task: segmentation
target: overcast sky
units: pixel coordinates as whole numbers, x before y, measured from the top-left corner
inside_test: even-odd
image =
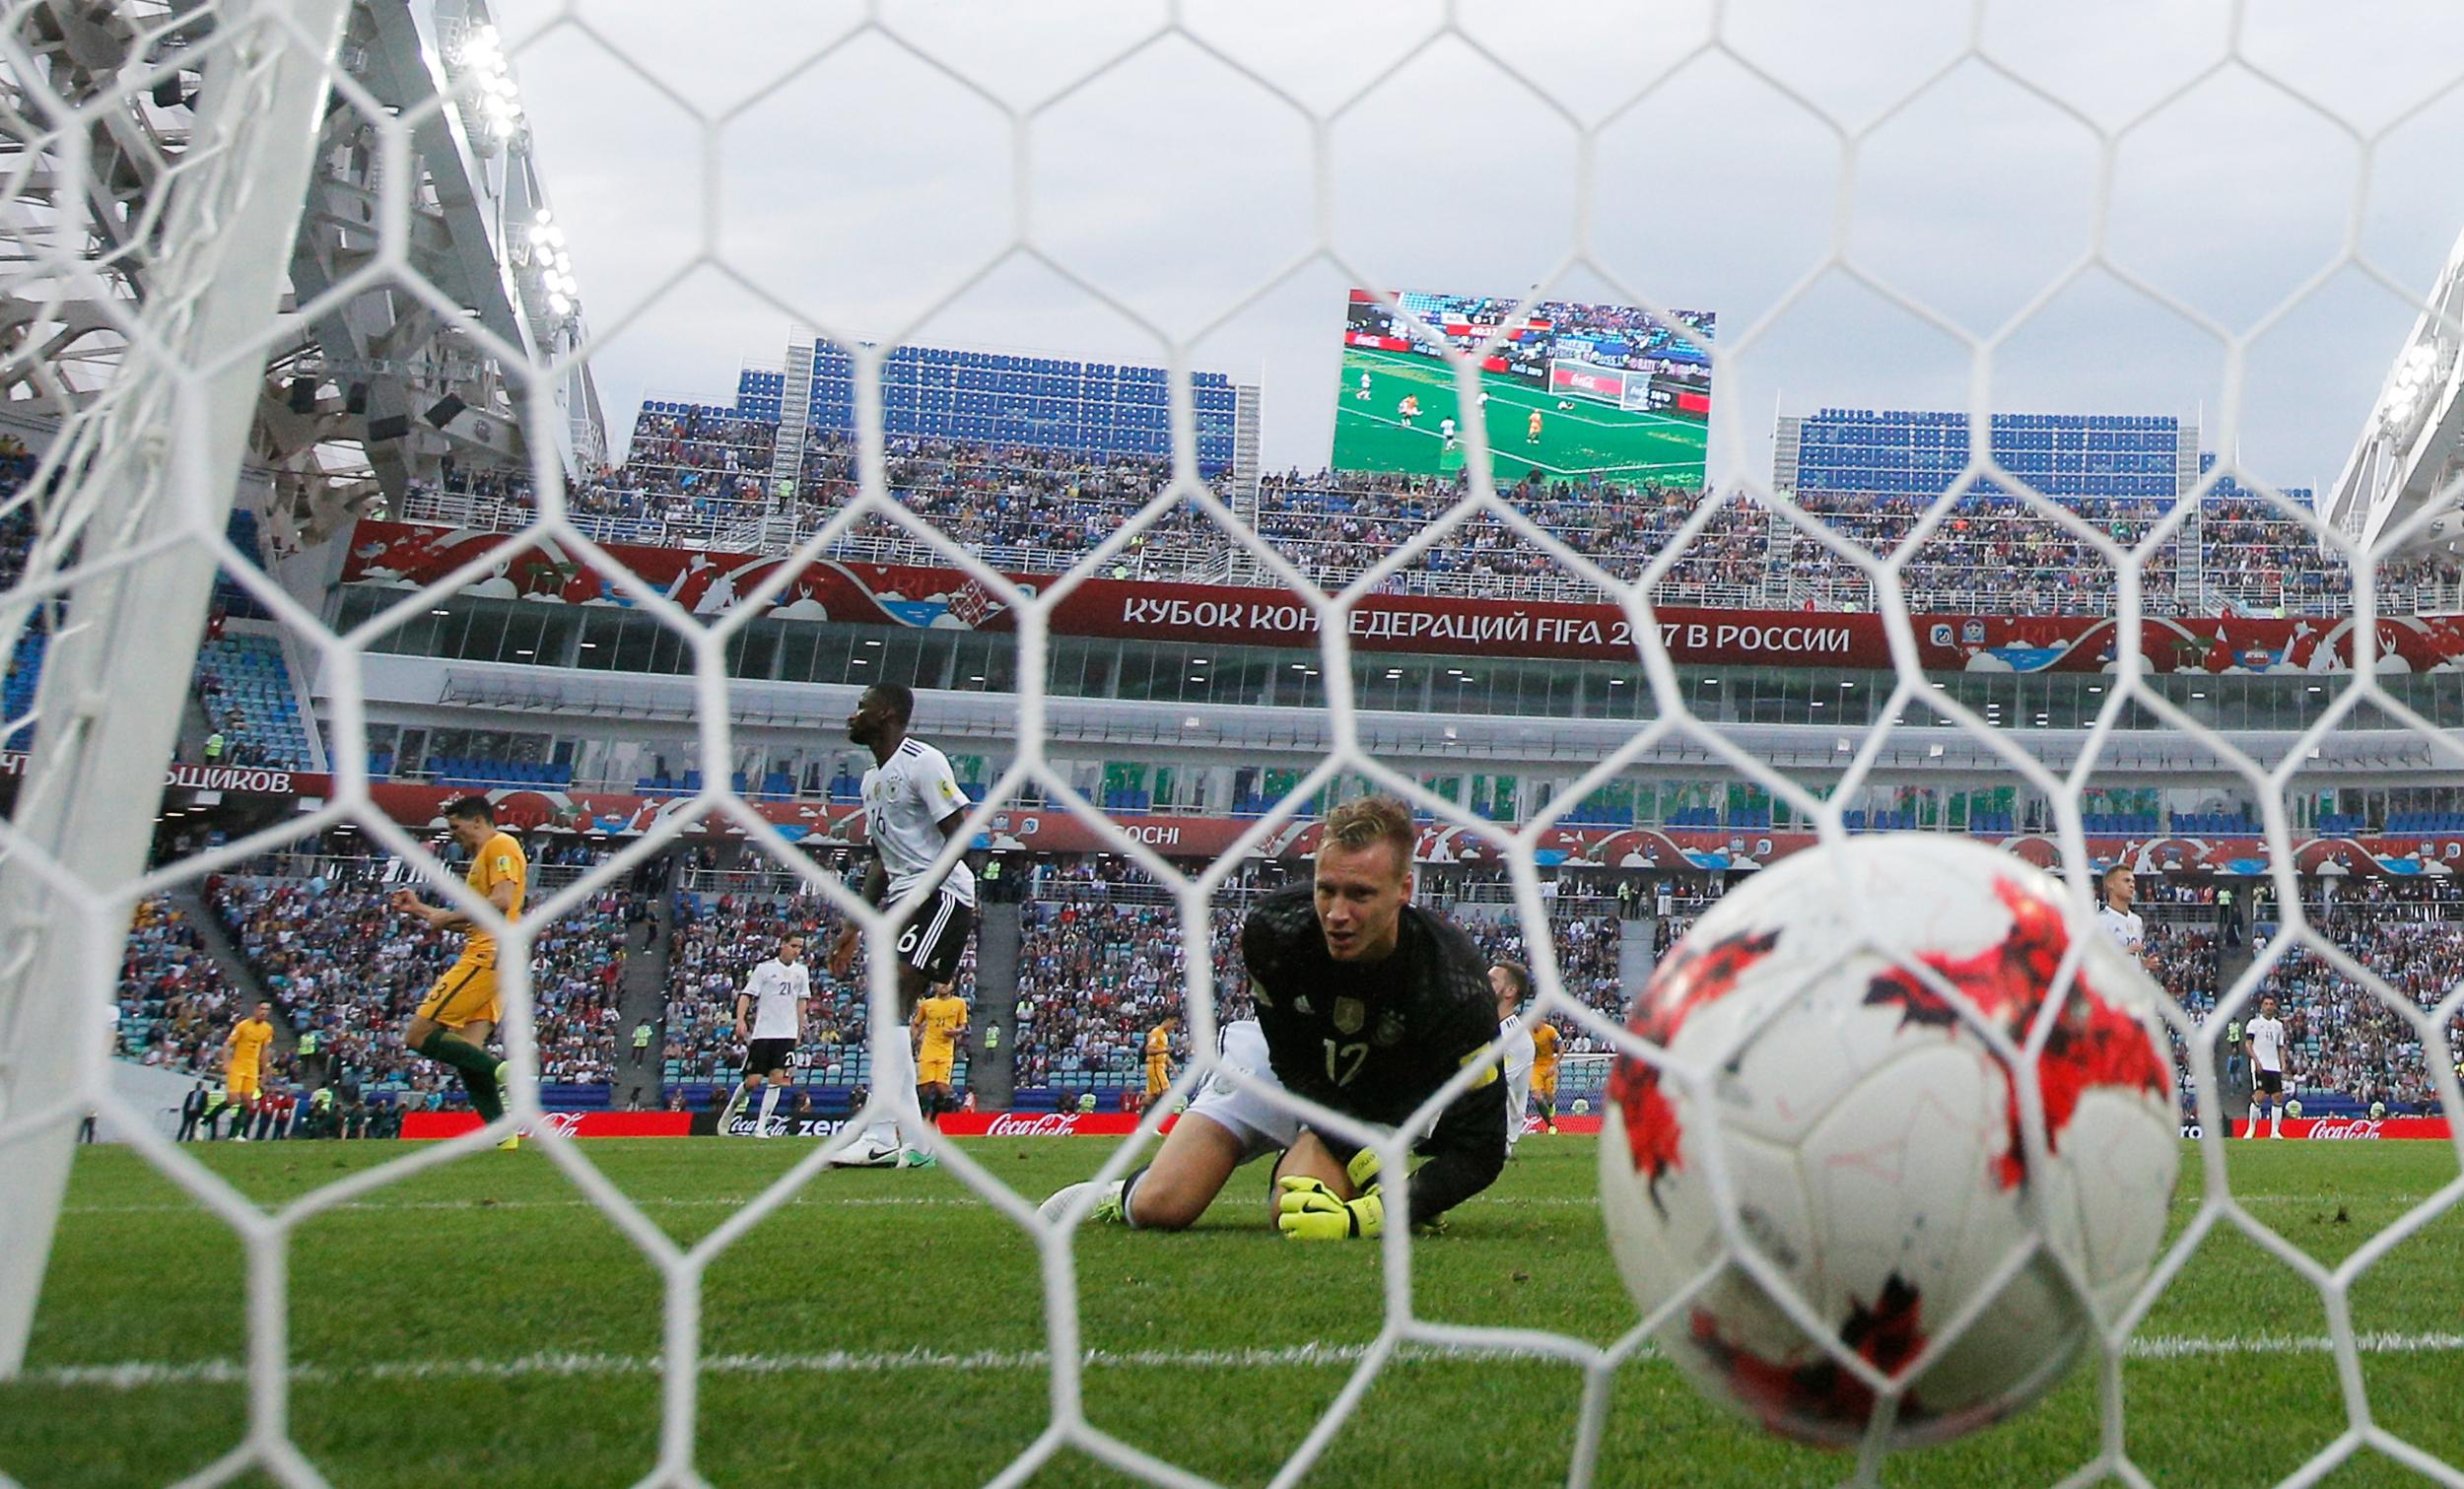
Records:
[[[578,0],[578,28],[541,0],[503,0],[539,157],[603,351],[594,364],[612,429],[649,393],[729,399],[741,363],[782,361],[789,320],[931,343],[1160,363],[1162,336],[1194,337],[1193,362],[1265,384],[1268,464],[1321,466],[1330,437],[1344,292],[1349,283],[1513,295],[1547,277],[1554,295],[1714,309],[1728,353],[1715,389],[1714,471],[1768,474],[1772,415],[1826,406],[1954,408],[1966,404],[1975,349],[1892,300],[1914,299],[1992,347],[1990,396],[1997,410],[2193,415],[2258,478],[2286,485],[2332,483],[2419,308],[2355,267],[2358,253],[2418,296],[2434,280],[2464,217],[2464,6],[2256,1],[2233,38],[2224,3],[2114,0],[1997,4],[1742,0],[1712,46],[1705,6],[1463,0],[1464,35],[1440,34],[1436,4],[1245,0],[1187,5],[1187,30],[1289,96],[1278,97],[1179,34],[1148,41],[1163,7],[1123,1],[920,0],[881,7],[899,37],[850,34],[859,7],[803,0]],[[2094,248],[2103,130],[2114,139],[2102,257],[2236,336],[2249,337],[2239,406],[2226,403],[2226,345],[2192,319],[2094,265],[2011,324]],[[1596,130],[1589,237],[1597,267],[1576,264],[1578,133]],[[1151,331],[1013,248],[1023,228],[1037,246],[1151,323]],[[1228,322],[1213,323],[1315,248],[1321,254]],[[1302,113],[1342,113],[1318,137]],[[1840,268],[1836,246],[1882,291]]]

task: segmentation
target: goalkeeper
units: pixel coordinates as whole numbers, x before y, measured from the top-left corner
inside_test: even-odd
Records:
[[[1487,1059],[1485,1072],[1444,1109],[1415,1149],[1427,1159],[1406,1180],[1411,1222],[1424,1227],[1494,1182],[1505,1163],[1505,1085],[1495,1067],[1496,1013],[1484,959],[1464,933],[1442,917],[1408,904],[1416,831],[1402,801],[1372,796],[1337,807],[1326,820],[1312,884],[1283,890],[1262,900],[1247,918],[1241,943],[1272,1071],[1284,1088],[1362,1122],[1398,1128],[1460,1068]],[[1304,1125],[1276,1168],[1276,1225],[1288,1237],[1307,1240],[1375,1237],[1383,1232],[1388,1193],[1371,1151]]]

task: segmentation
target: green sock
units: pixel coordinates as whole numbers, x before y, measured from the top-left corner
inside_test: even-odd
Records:
[[[504,1113],[495,1075],[497,1059],[475,1045],[441,1028],[431,1032],[417,1047],[420,1052],[456,1068],[476,1110],[485,1121],[493,1121]]]
[[[473,1108],[486,1123],[492,1123],[503,1115],[504,1109],[498,1087],[493,1075],[476,1075],[463,1070],[458,1076],[469,1095]]]

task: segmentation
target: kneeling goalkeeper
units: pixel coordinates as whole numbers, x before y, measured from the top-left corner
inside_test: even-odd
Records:
[[[1410,1221],[1425,1227],[1496,1180],[1506,1160],[1505,1085],[1495,1068],[1496,1012],[1484,958],[1458,926],[1409,903],[1415,831],[1406,808],[1393,797],[1369,797],[1339,806],[1327,818],[1312,884],[1279,891],[1258,903],[1244,925],[1242,947],[1271,1068],[1286,1089],[1363,1122],[1398,1128],[1462,1066],[1488,1059],[1485,1075],[1449,1105],[1414,1150],[1427,1159],[1407,1179]],[[1288,1237],[1313,1240],[1379,1236],[1385,1224],[1385,1194],[1374,1152],[1305,1126],[1276,1167],[1276,1225]]]

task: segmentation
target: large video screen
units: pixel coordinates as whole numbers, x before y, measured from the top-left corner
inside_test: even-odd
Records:
[[[1498,481],[1596,477],[1674,485],[1700,485],[1704,475],[1714,315],[1707,311],[1671,310],[1671,321],[1634,306],[1540,301],[1483,356],[1474,408],[1467,410],[1442,349],[1415,330],[1393,302],[1358,288],[1349,292],[1332,461],[1334,469],[1451,474],[1466,462],[1468,426],[1474,411],[1483,420]],[[1517,298],[1403,292],[1399,305],[1456,348],[1472,350],[1515,313]]]

